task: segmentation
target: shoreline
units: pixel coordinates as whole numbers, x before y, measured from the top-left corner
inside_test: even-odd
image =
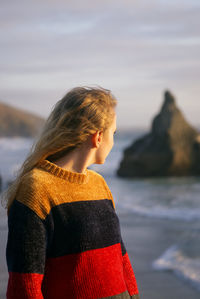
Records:
[[[120,221],[122,237],[124,241],[136,278],[141,299],[166,299],[189,298],[196,299],[200,298],[200,292],[189,282],[179,277],[171,270],[155,270],[152,266],[152,262],[159,258],[163,253],[167,249],[176,242],[179,237],[195,223],[193,222],[185,222],[181,220],[170,220],[154,218],[131,214],[122,214],[118,214]]]
[[[173,244],[177,241],[186,230],[188,231],[193,226],[195,222],[187,222],[180,220],[171,220],[152,218],[144,216],[131,214],[129,213],[125,214],[119,213],[116,211],[119,217],[122,237],[126,248],[135,274],[140,296],[140,299],[170,299],[185,298],[200,299],[200,292],[189,282],[179,277],[171,270],[157,270],[153,269],[152,264],[158,258]],[[5,226],[0,232],[1,244],[0,267],[0,299],[4,299],[7,285],[7,268],[5,258],[5,252],[7,236],[7,230]]]

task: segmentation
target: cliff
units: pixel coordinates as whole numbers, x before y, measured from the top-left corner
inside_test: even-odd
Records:
[[[165,91],[163,104],[159,113],[153,120],[150,132],[133,142],[129,147],[124,150],[124,155],[117,172],[117,176],[128,177],[141,177],[164,176],[177,176],[200,175],[200,137],[199,132],[188,123],[180,110],[177,106],[175,98],[169,91]]]
[[[17,136],[24,137],[32,137],[36,136],[39,131],[42,127],[44,123],[44,119],[31,113],[25,111],[11,106],[4,103],[0,102],[0,137],[13,137]]]

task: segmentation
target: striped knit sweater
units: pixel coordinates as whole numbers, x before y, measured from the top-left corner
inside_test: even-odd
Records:
[[[77,173],[66,170],[47,160],[44,160],[24,177],[8,215],[8,237],[6,254],[9,277],[7,289],[7,299],[40,299],[44,298],[51,299],[72,299],[77,298],[82,299],[111,298],[126,299],[130,298],[139,299],[139,294],[134,273],[124,244],[121,235],[119,219],[116,213],[112,194],[103,176],[93,170],[87,169],[85,173]]]

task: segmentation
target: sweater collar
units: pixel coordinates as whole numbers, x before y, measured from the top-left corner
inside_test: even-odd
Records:
[[[72,183],[76,183],[83,184],[88,182],[89,177],[89,173],[87,169],[86,168],[86,173],[82,173],[74,172],[67,170],[53,163],[46,159],[39,162],[38,167],[39,167],[52,174],[56,176],[66,180]]]

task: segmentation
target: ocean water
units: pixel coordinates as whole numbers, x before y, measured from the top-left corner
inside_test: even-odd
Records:
[[[104,176],[112,192],[115,202],[118,215],[129,213],[151,218],[164,218],[169,221],[178,220],[182,221],[186,224],[185,232],[181,238],[177,238],[177,242],[166,249],[158,259],[152,262],[152,268],[159,271],[171,270],[182,279],[191,284],[200,291],[200,177],[184,177],[180,178],[174,177],[169,178],[131,179],[120,178],[116,176],[116,171],[123,156],[123,150],[129,145],[138,137],[146,133],[142,131],[124,132],[118,131],[115,136],[115,143],[113,148],[103,165],[93,165],[88,168],[95,170]],[[8,181],[12,179],[16,172],[28,153],[33,141],[32,139],[20,138],[2,138],[0,141],[0,173],[3,178],[3,188],[5,188]],[[0,229],[5,235],[7,223],[6,222],[6,214],[4,209],[0,206]],[[2,278],[5,283],[6,273]],[[191,225],[187,231],[187,223]]]
[[[118,178],[116,175],[116,170],[123,156],[123,150],[128,146],[139,136],[146,132],[128,132],[123,134],[119,134],[116,139],[116,143],[111,152],[104,166],[94,164],[93,168],[102,174],[106,179],[114,197],[116,208],[118,215],[130,213],[140,215],[145,217],[165,219],[169,221],[178,220],[185,222],[181,236],[177,236],[177,241],[164,251],[162,255],[152,262],[152,268],[159,271],[171,271],[181,279],[190,284],[200,291],[200,177],[192,177],[148,178],[142,179]]]

